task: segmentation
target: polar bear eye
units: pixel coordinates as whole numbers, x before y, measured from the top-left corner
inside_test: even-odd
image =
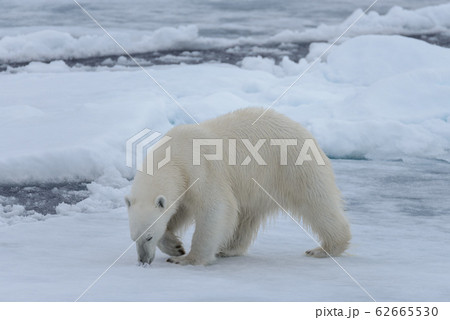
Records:
[[[152,236],[148,236],[146,239],[146,241],[151,241],[153,237]]]
[[[125,202],[128,208],[131,206],[131,202],[129,198],[127,197],[125,197]]]

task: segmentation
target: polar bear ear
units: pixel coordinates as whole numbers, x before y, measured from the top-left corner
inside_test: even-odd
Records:
[[[155,202],[155,206],[158,208],[165,208],[166,204],[166,199],[163,195],[159,195],[156,199]]]

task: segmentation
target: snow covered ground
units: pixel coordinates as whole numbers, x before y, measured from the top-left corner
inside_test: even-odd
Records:
[[[336,259],[377,301],[447,301],[450,294],[448,269],[450,260],[446,246],[450,229],[448,186],[450,181],[450,168],[448,164],[434,161],[423,163],[411,163],[376,161],[334,160],[339,185],[347,201],[348,214],[352,224],[353,240],[349,253]],[[151,267],[138,267],[134,245],[79,301],[372,301],[331,259],[315,259],[304,256],[303,252],[317,245],[289,218],[282,215],[276,221],[268,224],[246,256],[219,259],[216,264],[207,267],[174,265],[166,262],[167,257],[159,251]],[[92,196],[74,206],[59,205],[58,215],[46,216],[43,221],[23,222],[1,227],[0,242],[2,257],[0,263],[0,301],[73,301],[117,259],[131,243],[129,235],[127,216],[122,200],[128,189],[129,182],[118,175],[108,172],[103,179],[90,185]],[[184,238],[184,242],[189,247],[190,230]]]
[[[166,96],[141,69],[134,67],[123,57],[103,57],[122,54],[99,32],[75,27],[66,32],[63,27],[1,26],[0,33],[0,133],[0,301],[73,301],[132,244],[129,236],[127,215],[123,199],[130,187],[133,171],[125,166],[125,141],[145,127],[165,133],[172,126],[193,121]],[[348,253],[336,260],[377,300],[446,301],[450,295],[449,280],[450,255],[446,246],[450,231],[450,102],[450,49],[430,44],[430,34],[442,40],[450,27],[450,6],[444,5],[407,10],[400,7],[369,13],[345,40],[335,47],[298,82],[274,108],[301,123],[310,130],[333,161],[339,185],[345,197],[354,238]],[[316,245],[292,220],[281,216],[263,230],[247,256],[223,259],[208,267],[183,267],[166,263],[164,254],[158,252],[153,264],[146,268],[137,266],[135,248],[129,249],[80,300],[91,301],[369,301],[370,297],[331,259],[311,259],[302,253]],[[146,65],[146,70],[159,81],[196,120],[201,121],[242,107],[270,105],[321,53],[330,39],[362,11],[358,11],[342,22],[289,31],[277,30],[272,36],[264,32],[259,39],[256,31],[245,39],[219,37],[208,24],[138,32],[124,45],[137,52],[166,48],[188,50],[184,57],[200,57],[196,64]],[[234,64],[207,62],[205,50],[238,50],[242,43],[256,47],[252,54],[244,50],[242,59]],[[307,41],[307,54],[298,60],[288,58],[297,41]],[[62,59],[93,57],[105,62],[90,66],[85,63],[66,64]],[[270,48],[273,59],[256,56],[262,48]],[[126,29],[115,29],[113,34],[119,37],[127,35]],[[420,33],[427,42],[394,34],[415,36]],[[188,230],[183,239],[188,248],[192,230]]]

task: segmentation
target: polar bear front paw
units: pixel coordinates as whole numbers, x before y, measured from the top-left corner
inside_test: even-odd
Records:
[[[160,250],[167,254],[173,256],[181,256],[185,254],[185,251],[182,245],[180,244],[179,244],[175,246],[168,246],[163,248],[159,248],[162,249]]]
[[[169,258],[166,261],[170,263],[177,264],[185,265],[187,264],[185,259],[179,259],[182,257],[177,256],[173,256]]]
[[[195,263],[195,261],[191,259],[188,259],[187,256],[173,256],[169,258],[166,261],[170,263],[184,265],[194,265],[199,263]]]
[[[305,254],[308,256],[310,256],[318,258],[325,258],[329,256],[326,251],[322,248],[321,247],[317,247],[317,248],[306,251]]]
[[[159,241],[158,246],[161,251],[171,256],[180,256],[185,254],[186,253],[183,247],[182,243],[179,239],[179,238],[172,234],[173,233],[166,232],[162,239]]]

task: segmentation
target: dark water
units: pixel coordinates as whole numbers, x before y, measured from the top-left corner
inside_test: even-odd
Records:
[[[303,58],[308,54],[311,42],[291,42],[288,46],[283,43],[274,43],[265,45],[261,45],[255,50],[255,46],[247,45],[227,48],[199,50],[165,50],[136,53],[131,54],[143,66],[183,64],[198,64],[212,62],[232,64],[237,65],[246,57],[255,57],[259,56],[272,59],[278,64],[285,56],[294,61],[298,61]],[[134,67],[137,65],[128,57],[121,55],[107,55],[94,57],[75,59],[67,59],[63,60],[69,67],[84,67],[82,66],[93,67],[103,66],[112,67],[118,65],[122,65]],[[435,45],[450,48],[450,35],[444,34],[427,34],[425,35],[406,35],[409,37],[422,40]],[[0,71],[6,71],[8,66],[15,68],[28,65],[31,61],[27,62],[0,64]],[[51,60],[40,62],[50,63]],[[280,55],[280,51],[285,52]]]
[[[36,185],[0,185],[0,204],[4,206],[9,205],[23,205],[27,211],[34,211],[41,214],[55,214],[56,212],[55,207],[62,203],[74,204],[88,197],[89,193],[86,186],[88,182],[71,182],[67,183],[47,183]]]
[[[205,49],[194,48],[188,44],[181,50],[137,51],[131,53],[144,66],[167,64],[196,64],[210,62],[237,64],[245,57],[259,56],[273,59],[278,63],[285,55],[295,62],[306,56],[310,43],[320,41],[277,43],[263,41],[278,33],[287,30],[298,32],[316,28],[320,25],[332,25],[341,23],[358,9],[365,10],[374,0],[353,1],[349,0],[320,0],[316,1],[296,0],[257,0],[235,1],[218,0],[214,1],[131,0],[126,2],[119,0],[95,0],[91,1],[79,1],[104,27],[111,31],[119,30],[131,33],[138,31],[153,32],[162,28],[189,25],[197,25],[200,37],[219,39],[261,39],[261,43],[242,43],[228,47],[221,47]],[[39,30],[56,30],[73,34],[97,34],[102,32],[94,22],[72,1],[48,0],[42,3],[30,0],[2,3],[4,15],[0,21],[0,37],[11,34],[27,33]],[[122,65],[136,66],[128,57],[119,55],[99,55],[84,58],[63,60],[69,66],[86,66],[90,67]],[[385,14],[395,6],[413,10],[424,7],[447,3],[449,1],[437,0],[422,1],[418,0],[379,0],[372,9],[380,15]],[[427,30],[406,36],[420,39],[430,43],[445,47],[450,47],[450,34],[444,30],[430,35]],[[0,71],[6,71],[8,66],[18,67],[30,64],[31,61],[20,60],[0,63]],[[32,61],[50,62],[44,59]]]
[[[274,59],[278,64],[284,56],[288,56],[291,60],[296,61],[306,56],[309,50],[310,41],[301,43],[290,43],[287,51],[286,45],[280,43],[260,46],[255,50],[255,46],[247,45],[236,47],[200,50],[165,50],[136,53],[131,54],[143,66],[179,64],[181,63],[188,64],[198,64],[212,62],[226,63],[235,65],[242,61],[245,57],[250,57],[259,56]],[[121,55],[106,55],[93,57],[77,59],[67,59],[63,60],[69,67],[78,66],[87,66],[91,67],[123,65],[128,66],[137,66],[129,57]],[[7,66],[18,67],[28,65],[31,61],[25,62],[4,64],[1,71],[5,71]],[[280,50],[284,51],[283,55],[278,54]],[[51,60],[40,62],[50,63]]]
[[[387,211],[413,216],[429,216],[450,215],[450,164],[445,162],[420,160],[415,162],[391,161],[342,160],[336,159],[332,161],[338,184],[343,193],[346,203],[347,210],[363,214],[370,212],[376,218],[377,212],[383,213]],[[0,204],[4,206],[15,204],[21,205],[30,210],[43,214],[54,214],[56,206],[61,203],[74,204],[88,197],[87,181],[52,184],[52,183],[36,185],[6,185],[0,186]]]
[[[199,50],[167,50],[132,54],[132,56],[139,59],[141,65],[145,66],[169,64],[198,64],[212,62],[226,63],[235,65],[242,61],[245,57],[255,57],[259,56],[272,59],[278,64],[286,55],[291,61],[298,61],[303,58],[308,54],[311,42],[290,42],[288,45],[284,43],[275,43],[264,45],[259,45],[257,49],[253,46],[249,45],[243,46],[217,49]],[[80,59],[65,60],[66,64],[71,67],[75,65],[89,66],[93,67],[103,65],[113,66],[117,64],[117,60],[122,56],[117,55],[108,56]],[[444,47],[450,47],[450,35],[444,34],[427,34],[425,35],[408,35],[408,37],[422,40],[432,44]],[[127,58],[127,65],[133,66],[136,64]]]

